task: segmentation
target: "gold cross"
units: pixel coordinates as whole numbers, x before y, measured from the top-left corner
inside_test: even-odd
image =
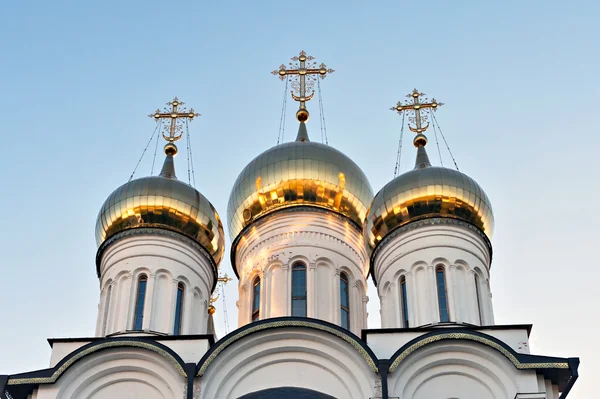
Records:
[[[186,103],[180,102],[176,96],[172,101],[166,104],[172,108],[170,110],[165,106],[162,113],[158,108],[153,114],[147,116],[154,118],[157,122],[161,119],[170,119],[170,125],[165,124],[164,130],[162,134],[165,140],[172,144],[174,142],[178,140],[182,137],[181,126],[180,122],[183,122],[184,118],[188,118],[192,121],[194,117],[200,116],[200,114],[194,112],[193,108],[188,111],[184,108],[178,109]],[[168,136],[164,133],[168,132]]]
[[[227,284],[230,281],[234,280],[227,275],[228,274],[224,274],[220,276],[219,276],[217,280],[218,284],[219,283]],[[219,298],[219,296],[218,294],[214,296],[211,296],[209,301],[210,301],[211,304],[216,302]]]
[[[436,111],[438,107],[444,104],[437,102],[434,97],[429,103],[427,98],[424,99],[425,102],[421,102],[420,97],[426,95],[420,92],[415,88],[412,93],[407,95],[406,97],[413,100],[413,103],[407,101],[403,104],[400,100],[396,106],[391,108],[391,110],[396,111],[400,114],[403,112],[414,112],[414,116],[409,117],[409,123],[414,123],[416,127],[409,126],[410,130],[418,134],[421,134],[428,129],[429,125],[426,114],[422,115],[421,110],[428,112],[431,110]],[[423,126],[423,122],[427,122],[427,125]]]
[[[317,64],[312,56],[307,56],[305,52],[301,51],[298,55],[290,59],[295,63],[289,63],[289,70],[283,63],[278,69],[271,72],[274,75],[278,75],[281,80],[285,80],[288,75],[299,78],[292,82],[292,98],[300,103],[299,111],[296,114],[298,121],[303,122],[307,121],[309,115],[305,103],[313,98],[314,94],[314,89],[307,97],[306,90],[314,88],[314,82],[317,77],[325,78],[328,73],[332,73],[335,71],[329,68],[323,63],[317,67]],[[295,91],[299,95],[294,95]]]

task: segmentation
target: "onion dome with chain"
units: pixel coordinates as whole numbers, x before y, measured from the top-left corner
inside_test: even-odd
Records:
[[[292,84],[292,98],[300,104],[296,115],[299,125],[296,141],[278,145],[260,154],[245,167],[236,180],[231,192],[228,205],[228,223],[230,235],[233,242],[232,255],[244,230],[257,220],[273,212],[294,207],[312,207],[331,211],[345,217],[361,230],[364,222],[368,205],[374,196],[369,181],[361,169],[349,158],[339,151],[327,145],[309,141],[306,124],[310,116],[305,104],[312,99],[314,92],[307,94],[307,88],[312,88],[316,79],[325,77],[335,71],[323,64],[315,65],[314,58],[301,51],[298,56],[292,58],[289,67],[282,65],[272,73],[283,80],[296,79]]]
[[[417,112],[416,118],[417,128],[410,127],[417,135],[413,142],[417,150],[415,169],[398,176],[383,187],[375,196],[370,206],[365,225],[365,234],[368,250],[373,251],[391,233],[401,227],[417,221],[444,218],[448,221],[463,222],[476,228],[490,240],[493,232],[494,220],[490,200],[476,181],[457,170],[432,166],[425,149],[427,139],[423,132],[427,127],[421,126],[422,116]],[[415,90],[410,96],[414,96],[415,102],[407,105],[398,104],[394,109],[399,112],[404,111],[423,110],[427,104],[433,110],[442,104],[433,100],[428,104],[418,102],[421,94]]]
[[[166,158],[159,176],[150,176],[129,181],[111,193],[101,208],[96,221],[96,240],[99,248],[112,237],[122,232],[145,228],[151,228],[167,230],[186,236],[199,244],[209,255],[217,266],[222,259],[224,251],[224,232],[221,220],[213,205],[199,192],[194,187],[177,179],[174,167],[174,156],[178,153],[174,141],[178,138],[171,135],[175,140],[165,137],[168,141],[165,147]],[[177,113],[177,105],[183,104],[176,99],[168,105],[174,106],[174,110],[168,115],[198,115],[192,113]],[[153,116],[161,115],[158,110]]]

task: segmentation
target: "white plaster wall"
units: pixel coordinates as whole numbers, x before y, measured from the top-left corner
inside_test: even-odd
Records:
[[[367,333],[366,338],[366,342],[378,358],[383,359],[389,359],[400,348],[412,340],[431,331],[429,330],[423,330],[425,331],[372,333]],[[513,349],[517,353],[530,354],[528,334],[527,336],[527,330],[524,326],[523,328],[505,329],[497,329],[493,330],[489,329],[474,330],[486,334],[496,338],[503,342]],[[459,324],[456,328],[460,328]]]
[[[106,350],[90,355],[79,361],[66,371],[56,383],[51,385],[41,385],[37,392],[37,399],[64,399],[81,398],[104,399],[121,398],[180,399],[184,397],[185,378],[181,376],[168,360],[153,352],[140,349],[121,348]]]
[[[520,393],[542,392],[535,370],[518,370],[510,361],[497,351],[476,343],[443,341],[428,346],[413,353],[406,358],[394,372],[389,374],[389,383],[390,395],[407,399],[455,398],[466,399],[497,399],[514,398]]]
[[[231,399],[240,397],[248,393],[276,387],[295,387],[315,390],[337,398],[352,399],[362,399],[377,396],[376,386],[380,376],[372,371],[357,350],[343,340],[330,334],[309,329],[290,328],[260,332],[244,338],[222,351],[200,379],[200,399]]]
[[[184,283],[184,288],[182,334],[203,334],[207,332],[208,317],[207,312],[208,301],[214,278],[211,264],[205,255],[184,240],[161,236],[145,235],[138,235],[123,238],[113,243],[104,251],[100,266],[100,283],[101,293],[96,336],[103,336],[132,330],[134,325],[134,310],[136,301],[138,280],[141,275],[148,276],[142,328],[145,332],[173,334],[177,288],[179,283]],[[108,298],[109,286],[111,294]]]
[[[450,322],[462,322],[477,325],[493,325],[494,321],[489,286],[489,275],[490,253],[483,239],[473,232],[463,227],[450,225],[431,225],[404,232],[384,243],[376,257],[373,266],[378,285],[378,294],[382,304],[381,312],[382,328],[397,328],[408,327],[403,325],[400,285],[401,277],[406,279],[408,303],[409,327],[416,327],[440,322],[440,318],[436,282],[436,266],[443,266],[445,271],[446,288]],[[475,274],[479,275],[480,287],[479,299],[483,320],[480,320],[475,285]]]
[[[350,290],[350,330],[357,335],[366,326],[367,280],[367,257],[361,232],[342,217],[331,213],[309,210],[294,212],[276,212],[255,223],[251,230],[239,242],[235,258],[240,278],[239,284],[238,319],[239,328],[251,322],[252,294],[253,283],[256,276],[261,277],[260,319],[291,315],[291,266],[297,261],[305,263],[307,270],[307,316],[340,324],[340,276],[342,272],[348,275]]]

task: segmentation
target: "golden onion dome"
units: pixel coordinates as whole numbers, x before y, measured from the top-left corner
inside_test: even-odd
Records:
[[[368,205],[374,196],[369,181],[363,172],[350,158],[330,146],[309,141],[305,124],[301,122],[296,141],[278,145],[260,154],[245,167],[236,180],[231,193],[228,205],[228,218],[230,235],[235,247],[236,239],[243,229],[259,218],[274,211],[297,206],[309,206],[330,210],[346,217],[362,228]]]
[[[115,190],[104,203],[98,215],[96,226],[96,240],[99,247],[111,237],[127,230],[143,228],[156,228],[174,231],[192,239],[205,249],[215,262],[215,266],[219,264],[223,256],[224,250],[224,232],[220,217],[210,202],[199,192],[194,187],[176,179],[173,162],[173,155],[177,152],[173,144],[167,144],[166,150],[167,154],[161,173],[157,176],[145,177],[128,182]]]
[[[465,222],[476,227],[490,239],[493,231],[494,221],[491,204],[487,196],[480,186],[470,177],[458,171],[441,167],[433,167],[430,163],[424,145],[426,141],[419,143],[417,139],[414,144],[418,146],[417,160],[415,169],[397,177],[382,188],[376,195],[369,209],[365,227],[365,236],[369,250],[373,251],[382,240],[391,232],[400,227],[418,220],[433,218],[449,218]]]

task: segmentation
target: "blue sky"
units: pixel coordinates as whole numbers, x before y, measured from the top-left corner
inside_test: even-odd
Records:
[[[401,118],[387,109],[416,87],[446,104],[436,115],[462,171],[477,180],[492,200],[496,221],[491,285],[497,324],[533,323],[532,353],[581,357],[581,376],[570,397],[586,398],[595,393],[592,377],[600,371],[600,346],[595,336],[599,327],[597,303],[597,232],[600,222],[596,203],[600,193],[595,159],[600,148],[595,117],[600,88],[598,47],[600,6],[594,1],[455,1],[303,2],[129,2],[24,1],[5,4],[0,29],[0,107],[5,113],[0,129],[4,142],[0,196],[0,299],[4,329],[0,329],[0,373],[11,373],[47,367],[50,352],[46,337],[93,336],[99,292],[94,263],[95,252],[94,227],[98,210],[112,190],[127,180],[155,125],[146,115],[176,95],[203,115],[191,124],[197,187],[212,202],[224,219],[228,196],[236,176],[253,157],[276,143],[284,84],[268,73],[303,49],[337,71],[321,83],[329,143],[353,158],[369,177],[375,192],[392,178]],[[236,325],[236,282],[227,287],[229,325]],[[405,132],[402,171],[415,161],[411,135]],[[376,290],[370,286],[369,327],[379,327]],[[294,104],[288,102],[286,140],[295,135]],[[149,175],[152,157],[145,157],[136,175]],[[308,125],[313,140],[320,139],[318,117]],[[176,159],[180,176],[187,174],[184,156]],[[216,323],[224,334],[221,302]],[[434,147],[429,147],[432,161],[440,163]],[[232,275],[227,258],[221,268]],[[317,116],[315,100],[308,108]]]

